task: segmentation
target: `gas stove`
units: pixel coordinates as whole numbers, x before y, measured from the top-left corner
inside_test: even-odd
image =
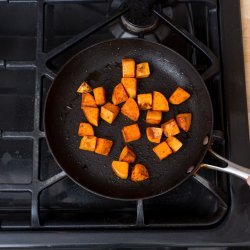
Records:
[[[249,156],[250,148],[248,133],[247,113],[240,22],[240,0],[201,0],[137,1],[111,0],[107,1],[61,0],[32,0],[14,1],[0,1],[0,132],[0,219],[1,223],[0,240],[0,247],[38,247],[43,246],[66,247],[82,247],[94,244],[108,247],[119,244],[123,246],[221,246],[250,245],[250,196],[249,189],[243,181],[214,171],[204,170],[177,188],[163,195],[151,199],[135,201],[118,201],[98,196],[80,187],[67,177],[54,160],[47,145],[43,124],[43,111],[47,92],[61,66],[76,53],[85,48],[98,42],[113,38],[124,38],[137,37],[160,43],[178,52],[191,62],[205,80],[213,103],[214,111],[214,141],[213,150],[242,165],[249,166],[250,160]],[[214,164],[223,167],[223,163],[206,154],[204,162]]]

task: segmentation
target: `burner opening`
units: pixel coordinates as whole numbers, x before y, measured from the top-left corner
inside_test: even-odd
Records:
[[[139,4],[139,0],[137,4],[133,4],[133,6],[128,13],[124,14],[121,18],[122,23],[125,28],[129,31],[136,34],[141,33],[145,33],[150,32],[156,28],[157,28],[159,19],[158,17],[153,14],[151,6],[143,6]]]

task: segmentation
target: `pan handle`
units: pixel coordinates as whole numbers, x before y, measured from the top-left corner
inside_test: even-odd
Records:
[[[224,168],[208,164],[203,163],[199,166],[206,168],[223,172],[231,174],[241,178],[242,179],[246,181],[249,186],[250,186],[250,169],[241,166],[228,160],[214,152],[212,149],[209,149],[209,151],[213,156],[222,161],[226,163],[227,163],[227,167]]]

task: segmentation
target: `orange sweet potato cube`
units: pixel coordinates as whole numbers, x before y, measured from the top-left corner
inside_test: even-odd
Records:
[[[148,94],[141,94],[137,95],[137,99],[138,105],[141,110],[147,110],[152,108],[152,94],[150,93],[146,93]]]
[[[112,101],[114,105],[117,105],[121,103],[126,101],[128,98],[128,96],[122,83],[118,83],[120,84],[116,85],[113,91],[112,97]]]
[[[136,67],[136,78],[144,78],[149,77],[150,73],[149,63],[147,62],[142,62],[144,63],[137,64]]]
[[[133,98],[130,97],[124,104],[121,109],[121,113],[128,117],[130,119],[134,121],[137,121],[139,117],[140,114],[138,106],[136,102]]]
[[[147,112],[146,119],[146,123],[153,124],[160,124],[162,117],[162,112],[160,111],[156,111],[148,110]]]
[[[94,97],[89,93],[82,93],[82,98],[81,107],[83,110],[83,107],[97,107]]]
[[[129,96],[129,97],[136,98],[137,88],[137,79],[135,78],[122,78],[122,80],[121,81],[126,91]]]
[[[135,60],[130,58],[126,58],[128,59],[122,59],[122,73],[124,78],[127,77],[135,77]]]
[[[190,94],[186,91],[180,87],[178,87],[173,93],[170,97],[169,100],[170,103],[176,105],[180,104],[190,98]]]
[[[140,130],[138,124],[134,124],[132,125],[124,126],[122,130],[122,132],[124,139],[125,142],[129,142],[137,140],[141,138],[141,135]]]
[[[94,135],[94,131],[92,125],[88,123],[80,123],[78,131],[78,135],[80,136],[91,135],[89,136],[93,135],[92,136]]]
[[[169,137],[179,134],[180,132],[179,128],[175,120],[176,119],[170,119],[170,120],[162,124],[161,127],[162,128],[164,133],[166,137]]]
[[[97,139],[95,136],[84,136],[81,140],[79,148],[83,150],[91,151],[95,151]]]
[[[97,142],[95,150],[95,153],[107,156],[109,153],[113,144],[113,141],[103,138],[97,138]]]
[[[91,124],[95,126],[98,126],[99,116],[99,109],[96,107],[90,107],[84,106],[83,108],[83,112],[86,118],[89,122]]]
[[[165,141],[161,143],[154,147],[153,150],[160,160],[162,160],[172,154],[172,151],[166,142]]]
[[[85,82],[84,82],[78,87],[77,92],[78,93],[88,93],[92,92],[92,88]]]
[[[134,163],[136,159],[136,155],[132,149],[127,146],[125,146],[122,151],[119,158],[119,161],[122,161],[130,163]]]
[[[148,140],[151,142],[156,143],[160,143],[163,131],[162,128],[152,127],[148,127],[147,129],[146,127],[146,132]]]
[[[148,179],[149,178],[149,174],[146,168],[143,164],[137,164],[133,167],[131,175],[131,180],[135,182],[143,181]]]
[[[157,91],[154,91],[153,94],[153,101],[152,110],[165,112],[169,111],[169,107],[168,102],[165,96],[161,93]]]
[[[117,161],[113,161],[112,164],[112,169],[116,175],[122,179],[127,179],[128,177],[129,163],[127,162]]]
[[[93,90],[95,101],[98,106],[104,105],[106,101],[105,95],[105,91],[104,87],[96,87],[98,88],[94,88]]]
[[[107,102],[109,103],[107,103],[103,106],[101,108],[101,118],[110,124],[112,124],[115,119],[119,113],[120,109],[119,107],[114,105],[114,104]]]
[[[178,114],[176,117],[176,119],[178,126],[186,132],[188,132],[190,128],[191,125],[192,115],[191,113],[181,113],[183,114]]]
[[[172,150],[173,152],[177,152],[182,146],[183,145],[181,141],[180,141],[175,137],[168,137],[167,139],[167,143]]]

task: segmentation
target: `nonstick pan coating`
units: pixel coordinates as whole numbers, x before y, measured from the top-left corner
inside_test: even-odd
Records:
[[[116,39],[97,44],[80,52],[64,65],[53,82],[48,95],[46,103],[44,124],[48,143],[52,153],[58,163],[68,176],[84,188],[103,196],[118,199],[137,199],[153,197],[174,188],[188,178],[191,174],[186,173],[191,166],[197,167],[203,158],[209,146],[203,146],[203,140],[207,135],[210,140],[213,123],[213,115],[210,97],[203,81],[195,69],[181,56],[167,47],[147,41],[138,39]],[[142,111],[138,122],[143,136],[140,140],[129,143],[137,155],[137,162],[146,165],[150,174],[150,179],[140,183],[134,183],[129,180],[122,180],[115,176],[111,168],[112,160],[118,160],[120,152],[125,145],[121,132],[122,127],[134,123],[120,113],[112,126],[100,119],[99,127],[94,128],[96,136],[111,139],[115,143],[108,157],[79,149],[80,138],[77,134],[79,123],[86,120],[80,107],[81,97],[76,91],[81,82],[85,80],[93,87],[104,86],[109,101],[111,101],[111,96],[114,86],[119,83],[122,76],[121,59],[127,57],[133,58],[138,62],[149,61],[151,72],[150,78],[138,79],[138,94],[152,92],[156,90],[161,92],[168,97],[179,86],[184,88],[191,94],[191,98],[183,104],[176,106],[170,105],[170,112],[163,113],[162,123],[182,112],[192,112],[192,123],[190,131],[186,133],[182,132],[177,136],[183,143],[181,150],[162,161],[159,160],[152,150],[155,145],[147,140],[145,130],[149,125],[145,123],[146,112]]]

